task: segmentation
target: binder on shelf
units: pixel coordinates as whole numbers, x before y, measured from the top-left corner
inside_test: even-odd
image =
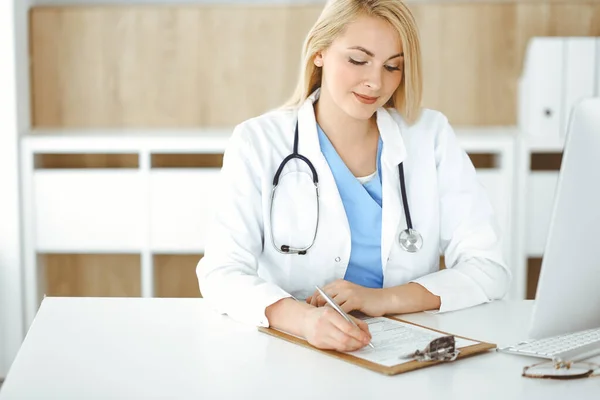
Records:
[[[575,104],[584,98],[589,97],[593,97],[595,93],[595,88],[596,72],[599,68],[596,64],[597,57],[596,52],[597,42],[596,38],[581,37],[565,39],[565,55],[564,59],[565,71],[563,104],[562,108],[560,137],[563,141],[565,137],[572,109]]]
[[[561,121],[561,113],[563,90],[563,84],[565,44],[563,38],[535,37],[529,43],[526,56],[524,73],[519,87],[520,91],[520,102],[522,106],[519,110],[520,114],[519,119],[523,129],[527,135],[538,136],[555,140],[560,137]]]

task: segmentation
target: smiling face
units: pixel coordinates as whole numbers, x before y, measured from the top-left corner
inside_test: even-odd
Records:
[[[403,52],[401,40],[398,34],[388,22],[380,18],[363,16],[348,25],[342,34],[334,40],[330,46],[325,50],[316,54],[314,62],[317,67],[322,67],[321,99],[333,103],[342,111],[352,118],[364,120],[370,118],[378,108],[386,104],[401,83],[403,75]]]

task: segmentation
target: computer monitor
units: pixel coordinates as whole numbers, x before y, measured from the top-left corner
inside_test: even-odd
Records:
[[[530,338],[535,339],[600,327],[600,98],[582,100],[573,108],[566,139],[556,192],[549,233],[547,238],[537,290],[530,333]]]

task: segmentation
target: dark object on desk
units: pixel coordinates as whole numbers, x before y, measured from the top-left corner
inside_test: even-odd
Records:
[[[418,362],[434,361],[448,362],[456,360],[461,351],[455,348],[455,337],[452,335],[448,335],[432,340],[424,350],[419,350],[405,358],[417,360]]]

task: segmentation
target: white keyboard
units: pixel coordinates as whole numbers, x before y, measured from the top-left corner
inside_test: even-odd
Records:
[[[591,357],[600,354],[600,328],[597,328],[589,330],[524,342],[511,346],[500,348],[499,351],[509,353],[543,358],[548,359],[560,359],[566,361],[577,361]]]

